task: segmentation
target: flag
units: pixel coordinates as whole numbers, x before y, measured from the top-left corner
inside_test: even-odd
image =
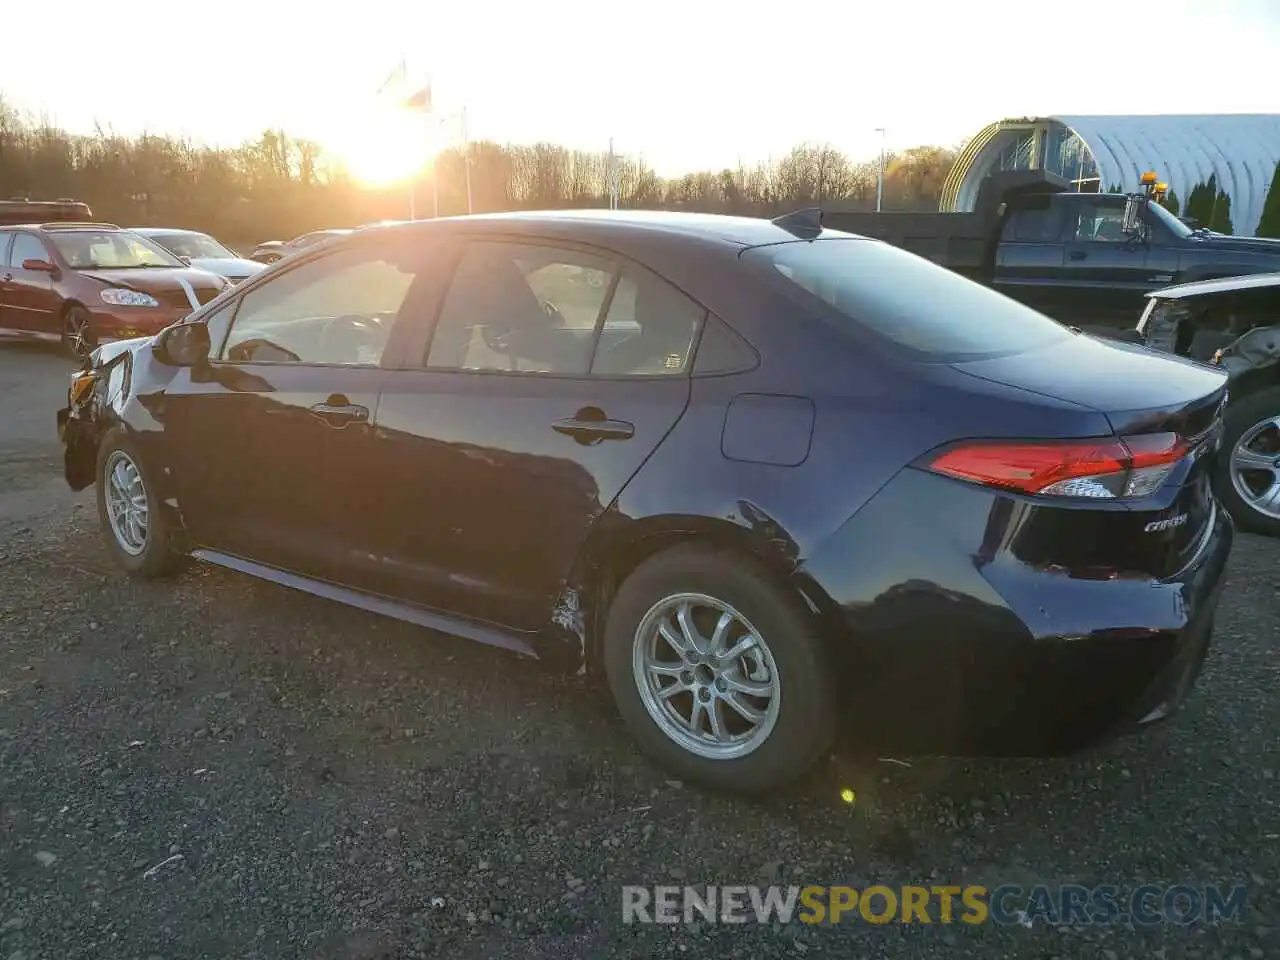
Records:
[[[431,85],[429,83],[404,100],[403,104],[406,108],[424,113],[431,113],[433,110]]]
[[[399,106],[425,114],[433,113],[433,102],[431,85],[429,81],[420,85],[410,84],[406,62],[403,57],[377,90],[377,95],[392,99]]]

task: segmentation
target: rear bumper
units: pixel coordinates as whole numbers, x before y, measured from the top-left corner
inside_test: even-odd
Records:
[[[1061,572],[1031,570],[998,551],[984,556],[981,544],[989,517],[950,517],[931,525],[915,488],[886,513],[879,497],[837,537],[877,545],[864,570],[879,575],[871,582],[846,542],[830,544],[804,565],[810,592],[843,599],[826,611],[841,676],[850,747],[902,753],[1005,756],[1042,756],[1072,752],[1172,715],[1192,688],[1211,640],[1213,621],[1234,532],[1226,512],[1219,508],[1194,558],[1177,576],[1166,579],[1079,580]],[[895,522],[904,532],[875,531],[906,505],[917,513]],[[884,590],[885,574],[891,570],[897,583]],[[956,487],[962,500],[976,493]]]

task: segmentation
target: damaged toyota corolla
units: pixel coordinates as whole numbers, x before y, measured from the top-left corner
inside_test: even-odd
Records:
[[[1194,682],[1208,647],[1233,528],[1211,492],[1227,377],[1199,363],[1093,339],[901,249],[825,228],[813,210],[768,220],[677,214],[588,211],[444,219],[374,228],[297,254],[156,336],[99,348],[73,379],[59,422],[71,487],[95,486],[107,550],[132,575],[158,577],[187,556],[606,679],[626,724],[649,753],[680,776],[716,788],[760,793],[800,776],[843,735],[848,748],[906,753],[1037,755],[1070,751],[1172,714]]]
[[[1168,287],[1148,294],[1148,303],[1136,330],[1148,347],[1219,367],[1229,376],[1230,398],[1224,417],[1223,455],[1219,460],[1214,479],[1217,494],[1240,527],[1258,533],[1280,536],[1280,272],[1208,280]]]

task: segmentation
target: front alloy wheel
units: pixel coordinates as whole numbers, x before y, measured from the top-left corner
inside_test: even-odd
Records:
[[[96,337],[93,331],[91,316],[88,311],[81,307],[72,307],[66,311],[62,336],[65,349],[74,357],[81,360],[85,359],[97,346]]]
[[[139,467],[124,450],[118,449],[108,455],[104,469],[106,488],[104,492],[109,526],[119,548],[131,557],[138,557],[146,550],[149,527],[149,510],[147,493]]]
[[[1248,394],[1230,403],[1224,416],[1224,431],[1215,469],[1214,490],[1239,528],[1256,533],[1280,537],[1280,385]]]
[[[130,574],[145,578],[159,577],[171,572],[179,565],[180,556],[172,545],[170,527],[150,473],[134,442],[122,426],[107,430],[100,441],[97,456],[97,506],[105,545],[116,562]]]
[[[1280,416],[1272,416],[1252,425],[1239,438],[1232,449],[1230,456],[1231,481],[1236,492],[1246,506],[1272,520],[1280,521]]]

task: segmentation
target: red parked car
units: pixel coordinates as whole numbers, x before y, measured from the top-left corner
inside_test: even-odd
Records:
[[[111,224],[60,222],[0,228],[0,333],[59,341],[76,357],[86,357],[101,340],[153,335],[214,298],[231,284],[216,275],[193,268],[152,241]]]

